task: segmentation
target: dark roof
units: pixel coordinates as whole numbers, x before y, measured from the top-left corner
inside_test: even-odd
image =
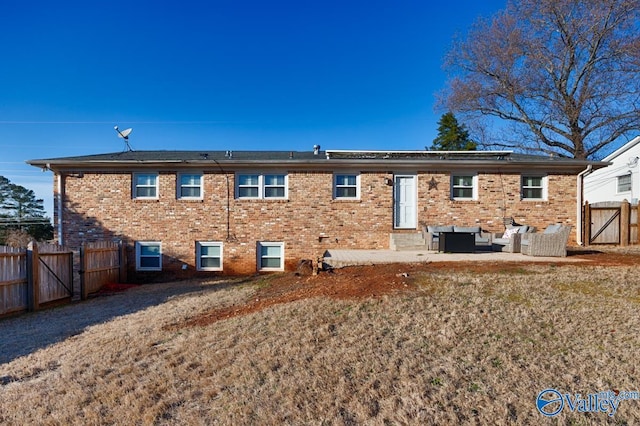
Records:
[[[465,167],[522,169],[528,167],[572,171],[579,171],[590,165],[595,168],[605,167],[607,163],[585,160],[579,160],[553,156],[545,156],[522,154],[509,151],[437,151],[331,150],[317,152],[307,151],[202,151],[129,151],[91,155],[32,160],[26,162],[33,166],[64,171],[98,169],[102,170],[141,167],[174,167],[179,164],[183,167],[201,167],[205,164],[215,164],[222,165],[226,168],[260,166],[283,167],[296,165],[309,168],[354,167],[385,168],[392,163],[394,167],[417,168]]]

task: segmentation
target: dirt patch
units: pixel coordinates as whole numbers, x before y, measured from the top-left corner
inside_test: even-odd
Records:
[[[257,280],[258,291],[241,304],[203,313],[183,323],[170,325],[167,329],[176,329],[207,325],[217,321],[260,311],[268,307],[316,297],[326,297],[336,299],[354,299],[377,298],[393,293],[404,292],[411,292],[415,290],[414,278],[421,273],[447,270],[452,271],[465,271],[477,273],[507,272],[517,272],[529,266],[540,265],[540,262],[465,262],[442,262],[399,264],[384,264],[347,267],[323,272],[315,276],[297,273],[266,275]],[[576,249],[569,252],[568,256],[577,260],[589,260],[589,266],[628,266],[640,263],[640,249],[612,249],[607,251]],[[574,268],[577,264],[560,262],[549,262],[553,266]]]
[[[318,297],[325,297],[337,299],[349,299],[378,298],[385,295],[400,292],[409,292],[414,290],[413,278],[418,271],[422,270],[425,266],[418,264],[386,264],[380,265],[349,267],[323,272],[315,276],[304,276],[293,273],[270,275],[266,275],[256,281],[257,291],[242,304],[223,308],[202,314],[183,323],[173,325],[167,328],[176,329],[197,326],[204,326],[220,320],[260,311],[268,307],[300,300]]]

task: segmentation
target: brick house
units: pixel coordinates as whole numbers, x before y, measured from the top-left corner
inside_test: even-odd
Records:
[[[606,165],[599,162],[519,154],[508,151],[442,152],[418,151],[321,151],[317,148],[306,152],[272,151],[253,152],[197,151],[136,151],[27,161],[31,165],[54,171],[55,218],[58,242],[77,249],[83,241],[121,239],[127,243],[130,271],[142,277],[159,273],[180,276],[211,273],[238,274],[295,269],[300,259],[316,258],[331,248],[388,249],[391,233],[419,232],[422,224],[480,225],[486,231],[503,232],[503,217],[513,217],[517,222],[543,228],[550,223],[562,222],[577,227],[580,183],[577,177],[587,166],[598,168]]]

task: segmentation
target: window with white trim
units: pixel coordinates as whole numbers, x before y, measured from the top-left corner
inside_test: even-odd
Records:
[[[474,174],[452,174],[451,179],[451,198],[455,200],[472,200],[477,198],[477,176]]]
[[[147,241],[145,242],[136,242],[136,270],[141,271],[162,271],[162,247],[161,242],[151,241]]]
[[[133,173],[133,198],[138,199],[158,199],[158,173]]]
[[[236,197],[240,199],[286,199],[288,196],[288,176],[284,173],[258,174],[259,173],[245,174],[237,174],[236,181]]]
[[[618,176],[617,179],[617,192],[620,193],[627,192],[631,191],[632,187],[632,175],[630,174],[625,174],[627,175]]]
[[[356,173],[350,174],[334,174],[334,199],[359,199],[360,195],[360,176]]]
[[[202,271],[223,271],[223,242],[196,242],[196,250],[197,270]]]
[[[179,199],[203,199],[203,194],[202,187],[203,175],[200,173],[179,173],[177,179],[178,183],[177,194]]]
[[[284,242],[259,242],[257,250],[258,252],[258,270],[263,271],[284,271]]]
[[[521,180],[521,200],[545,200],[547,197],[547,180],[546,176],[538,175],[522,175]]]
[[[286,175],[282,174],[272,174],[268,175],[264,175],[263,178],[264,186],[264,190],[263,194],[264,198],[285,198],[286,191],[286,187],[285,183],[286,179]]]

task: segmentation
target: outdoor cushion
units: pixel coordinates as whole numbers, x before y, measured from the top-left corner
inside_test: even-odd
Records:
[[[478,234],[481,232],[481,228],[478,226],[468,227],[454,226],[454,232],[463,233],[474,233]]]
[[[558,232],[561,228],[562,225],[560,224],[551,224],[553,225],[549,225],[543,232],[543,234],[550,234]]]
[[[429,233],[431,233],[435,235],[439,235],[440,232],[452,232],[454,231],[453,226],[428,226],[427,228]]]
[[[511,236],[517,233],[519,233],[520,227],[512,227],[514,228],[507,229],[503,235],[502,238],[508,240]]]
[[[519,231],[517,231],[521,234],[527,233],[529,230],[529,226],[527,225],[522,225],[520,226],[519,227]]]

